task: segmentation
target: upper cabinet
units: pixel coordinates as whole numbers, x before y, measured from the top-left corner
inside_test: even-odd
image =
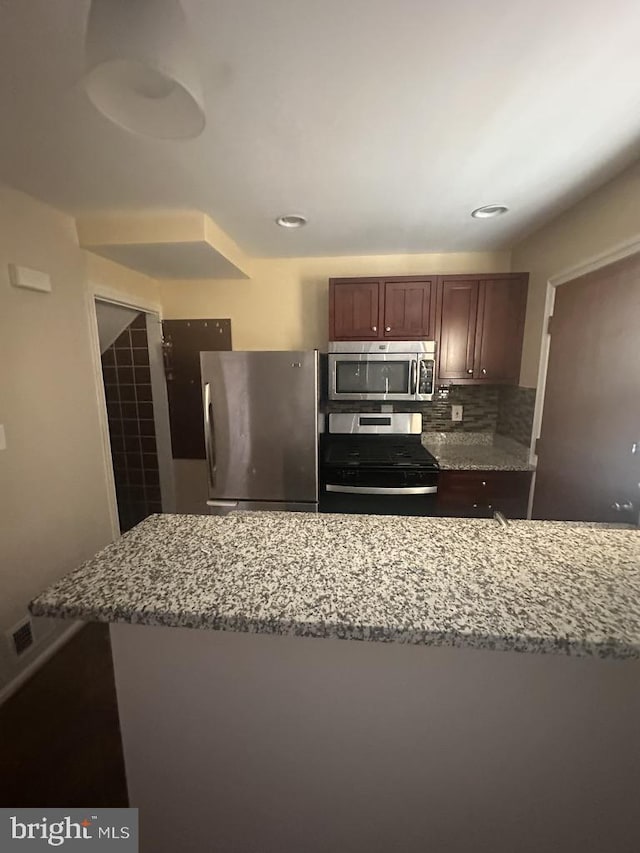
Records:
[[[435,335],[436,303],[436,277],[393,277],[378,279],[331,279],[329,285],[329,340],[410,340],[433,339]]]
[[[438,381],[442,383],[467,384],[517,384],[519,378],[528,284],[528,273],[496,274],[331,279],[329,283],[329,337],[330,341],[436,340],[438,346]]]
[[[380,284],[384,308],[382,337],[388,339],[407,339],[412,340],[433,339],[435,334],[436,278],[393,278],[383,280]]]
[[[476,276],[445,276],[441,278],[438,309],[439,365],[438,378],[440,382],[453,382],[457,384],[500,384],[517,383],[519,378],[528,282],[528,274],[504,274]]]
[[[329,340],[377,340],[380,336],[380,304],[378,279],[336,279],[329,282]]]
[[[478,310],[478,281],[465,279],[451,278],[440,285],[438,322],[439,330],[439,366],[438,377],[439,381],[468,380],[473,378],[474,368],[475,338]]]

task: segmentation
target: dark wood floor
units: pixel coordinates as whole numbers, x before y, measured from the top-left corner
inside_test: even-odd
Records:
[[[127,794],[108,629],[106,625],[90,624],[82,629],[38,671],[34,677],[0,707],[0,807],[116,807],[129,805]]]

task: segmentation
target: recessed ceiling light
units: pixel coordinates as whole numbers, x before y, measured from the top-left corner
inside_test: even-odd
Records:
[[[279,217],[275,220],[278,225],[282,227],[292,229],[299,228],[307,224],[307,220],[304,216],[292,214],[290,215],[284,215]]]
[[[472,211],[471,216],[474,218],[491,218],[499,216],[508,212],[508,206],[494,204],[490,205],[482,206]]]

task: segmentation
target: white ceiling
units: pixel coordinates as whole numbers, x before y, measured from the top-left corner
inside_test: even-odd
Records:
[[[640,3],[636,0],[270,0],[183,0],[204,85],[208,123],[203,136],[189,142],[160,142],[133,136],[112,125],[93,109],[79,83],[83,66],[83,34],[89,0],[0,0],[0,179],[73,213],[110,208],[193,208],[206,212],[251,255],[283,256],[475,250],[506,246],[637,158],[640,135]],[[499,220],[470,220],[470,209],[486,203],[507,203],[512,211]],[[280,230],[272,221],[278,214],[296,212],[308,216],[310,225],[299,231]]]

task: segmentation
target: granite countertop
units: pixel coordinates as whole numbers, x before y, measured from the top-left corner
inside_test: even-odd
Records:
[[[37,597],[30,605],[33,615],[102,621],[432,645],[458,646],[618,658],[640,658],[640,532],[552,522],[513,522],[505,529],[493,520],[275,513],[240,513],[224,517],[153,515]]]
[[[529,448],[511,439],[494,433],[470,432],[426,432],[422,434],[422,444],[437,460],[442,470],[469,470],[534,471],[534,466],[529,463]]]

